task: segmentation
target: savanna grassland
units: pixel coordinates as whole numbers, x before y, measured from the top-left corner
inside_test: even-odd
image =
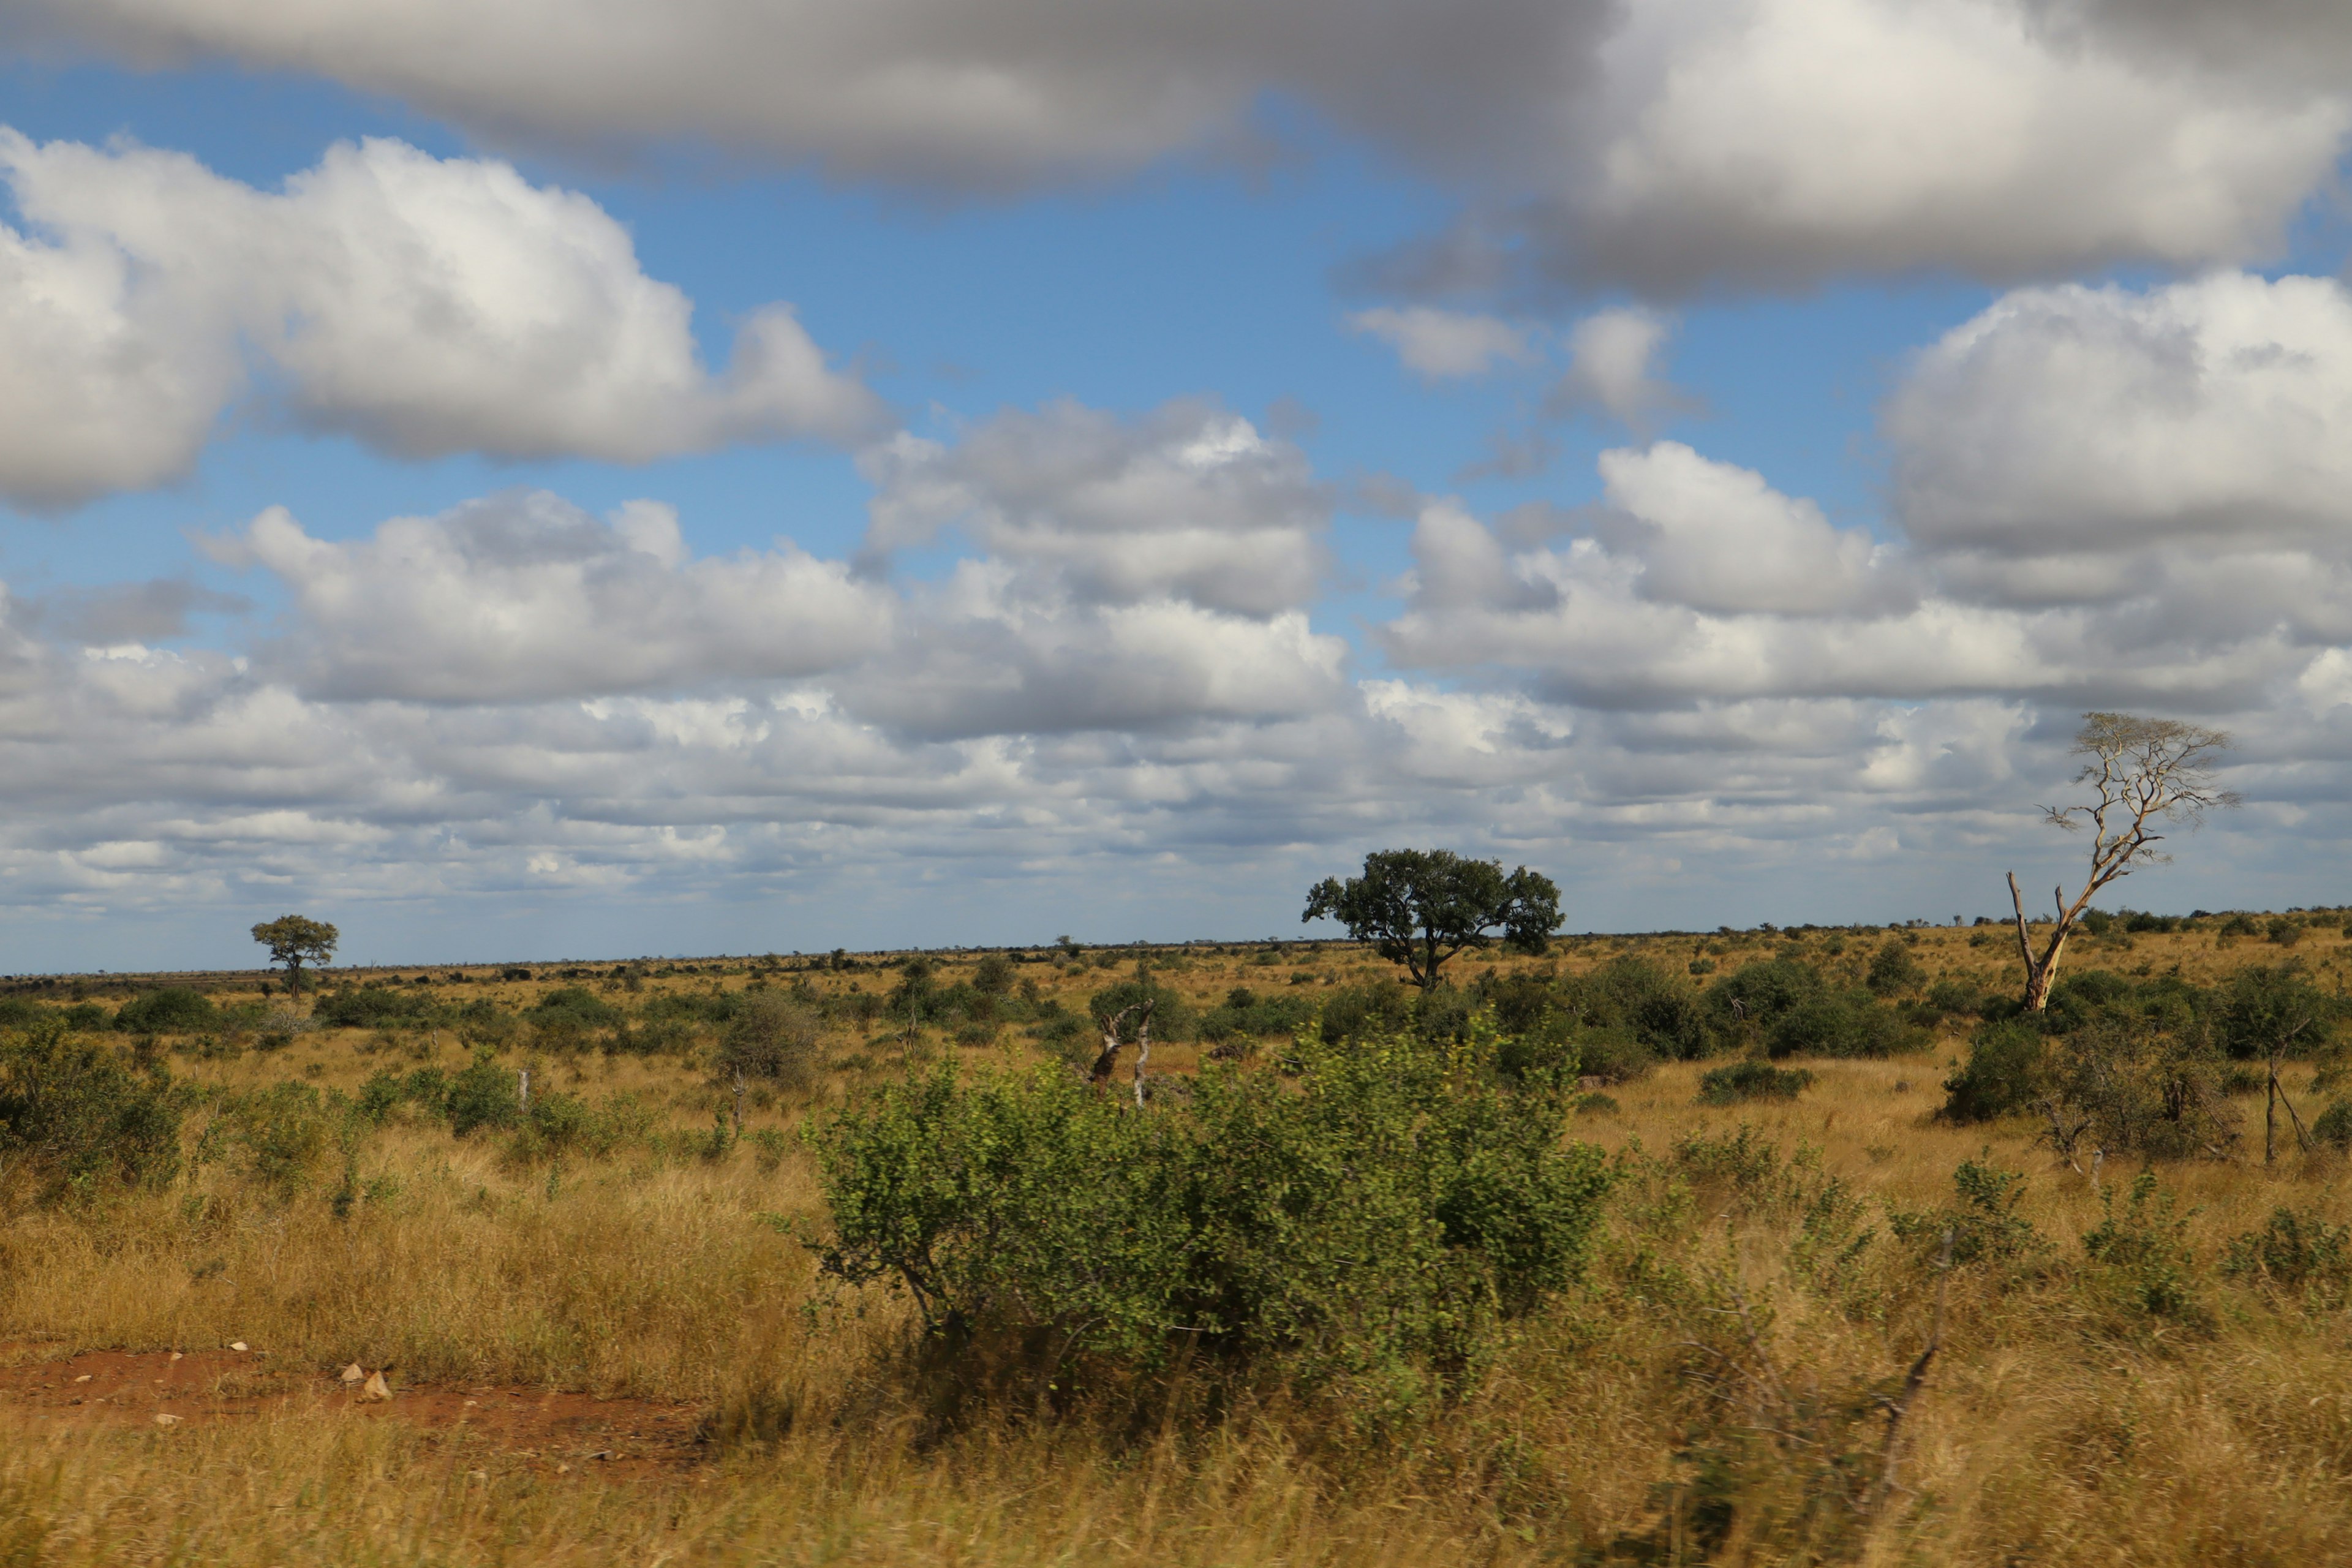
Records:
[[[2342,913],[2112,924],[2076,943],[2047,1037],[2001,1016],[2018,972],[2014,933],[1988,926],[1567,938],[1543,957],[1465,952],[1425,1000],[1359,948],[1265,943],[331,972],[297,1002],[253,974],[16,981],[3,996],[18,1121],[48,1128],[0,1154],[0,1564],[247,1563],[2310,1563],[2352,1561],[2352,1229],[2336,1047],[2347,957]],[[1467,1138],[1496,1118],[1596,1152],[1537,1195],[1555,1209],[1532,1287],[1411,1298],[1413,1333],[1363,1321],[1341,1258],[1307,1288],[1276,1280],[1284,1333],[1103,1328],[1131,1297],[1076,1268],[1054,1317],[993,1271],[991,1322],[927,1333],[914,1296],[824,1272],[845,1191],[881,1214],[901,1196],[854,1185],[888,1127],[876,1095],[1001,1081],[1114,1139],[1168,1117],[1281,1131],[1282,1106],[1370,1063],[1435,1062],[1415,1092],[1465,1099]],[[1078,1086],[1102,1043],[1089,1005],[1126,985],[1158,996],[1148,1110],[1125,1109],[1132,1052],[1098,1090]],[[2282,1116],[2268,1164],[2253,1004],[2289,985],[2316,1011],[2280,1048],[2305,1139]],[[1127,1246],[1081,1198],[1103,1173],[1076,1157],[1021,1211]],[[2147,1106],[2116,1112],[2067,1071],[2150,1062]],[[600,1433],[489,1415],[558,1393],[604,1402]],[[178,1384],[68,1372],[100,1351],[203,1370]],[[1208,1140],[1172,1152],[1197,1183],[1257,1150]],[[383,1371],[391,1400],[359,1401],[337,1373]],[[1767,1061],[1790,1079],[1727,1086],[1726,1067]],[[1956,1117],[1945,1082],[1974,1073],[1979,1099]],[[2053,1139],[2074,1093],[2094,1131]],[[80,1122],[56,1108],[62,1083],[97,1107]]]

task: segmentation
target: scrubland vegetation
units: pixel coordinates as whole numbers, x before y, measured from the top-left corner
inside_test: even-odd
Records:
[[[0,1563],[2306,1563],[2352,1559],[2351,1077],[2341,1077],[2346,915],[2276,916],[2091,916],[2042,1016],[2019,1013],[2017,934],[2006,928],[1819,929],[1563,939],[1546,956],[1466,952],[1425,993],[1359,948],[1307,942],[326,973],[294,1001],[245,975],[0,983],[0,1356],[21,1365],[92,1347],[197,1351],[246,1342],[282,1372],[389,1369],[383,1420],[327,1398],[161,1426],[0,1403]],[[529,1385],[697,1406],[702,1441],[677,1462],[623,1476],[555,1449],[401,1418],[418,1390]],[[1139,1109],[1127,1071],[1090,1086],[1105,1021],[1149,1002],[1153,1039]]]

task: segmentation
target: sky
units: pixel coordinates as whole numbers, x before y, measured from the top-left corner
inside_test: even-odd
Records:
[[[2352,720],[2351,8],[2321,0],[0,0],[0,971],[131,970],[258,963],[247,926],[293,910],[337,922],[345,962],[394,963],[1299,935],[1305,889],[1383,847],[1450,847],[1552,876],[1572,931],[1971,918],[2080,871],[2084,847],[2041,821],[2069,792],[2081,714],[2119,709],[2228,730],[2226,784],[2245,797],[2103,900],[2159,910],[2345,904]]]

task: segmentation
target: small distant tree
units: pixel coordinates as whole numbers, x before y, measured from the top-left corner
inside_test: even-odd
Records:
[[[1496,931],[1508,950],[1540,954],[1563,921],[1556,884],[1522,866],[1506,876],[1498,862],[1471,859],[1447,850],[1389,850],[1367,855],[1361,878],[1327,879],[1310,889],[1302,921],[1332,917],[1345,925],[1351,940],[1370,945],[1383,958],[1406,966],[1413,984],[1426,992],[1437,984],[1442,965],[1463,949],[1487,947]]]
[[[2086,759],[2074,782],[2090,785],[2093,799],[2074,805],[2042,808],[2048,823],[2072,833],[2089,826],[2094,834],[2088,878],[2073,901],[2057,887],[2055,923],[2039,955],[2035,952],[2015,874],[2008,875],[2025,977],[2024,1006],[2037,1012],[2046,1007],[2066,942],[2101,889],[2143,865],[2161,864],[2172,857],[2158,847],[2166,837],[2158,829],[2170,822],[2198,826],[2208,809],[2237,806],[2242,797],[2218,787],[2213,774],[2219,753],[2231,743],[2225,732],[2171,720],[2095,711],[2086,713],[2071,751]]]
[[[291,913],[268,922],[257,923],[251,928],[252,939],[268,948],[272,963],[283,967],[289,994],[299,994],[304,965],[322,965],[330,962],[340,940],[336,926]]]

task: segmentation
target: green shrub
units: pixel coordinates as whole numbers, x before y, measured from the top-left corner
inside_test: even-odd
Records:
[[[503,1066],[488,1050],[478,1052],[475,1060],[449,1081],[444,1109],[454,1136],[464,1137],[481,1128],[502,1130],[515,1126],[522,1118],[517,1071]]]
[[[1656,1058],[1692,1059],[1709,1054],[1715,1042],[1699,993],[1687,979],[1633,955],[1624,955],[1580,976],[1560,981],[1556,987],[1561,1012],[1569,1019],[1588,1028],[1627,1033]]]
[[[430,994],[371,984],[361,987],[342,989],[320,997],[312,1008],[311,1020],[322,1027],[379,1028],[420,1025],[430,1021],[438,1011]]]
[[[1957,1203],[1933,1211],[1908,1211],[1888,1207],[1892,1233],[1928,1255],[1940,1255],[1943,1237],[1948,1233],[1952,1239],[1951,1261],[1956,1267],[1985,1262],[2012,1266],[2038,1259],[2053,1250],[2051,1243],[2015,1210],[2024,1193],[2025,1174],[2000,1169],[1990,1163],[1989,1147],[1978,1160],[1965,1161],[1955,1170],[1953,1181]]]
[[[722,1076],[736,1074],[790,1089],[804,1086],[814,1075],[818,1058],[819,1032],[816,1016],[788,994],[767,990],[751,994],[724,1027],[716,1060]]]
[[[180,1168],[181,1101],[163,1069],[135,1070],[121,1053],[74,1037],[60,1017],[50,1017],[20,1034],[0,1037],[0,1164],[16,1179],[27,1179],[42,1196],[108,1181],[149,1187],[169,1184]]]
[[[2210,1327],[2210,1316],[2194,1292],[2194,1262],[2184,1240],[2189,1217],[2177,1215],[2175,1195],[2160,1187],[2153,1172],[2143,1170],[2134,1179],[2126,1205],[2118,1215],[2112,1186],[2102,1191],[2103,1222],[2082,1238],[2086,1255],[2103,1268],[2104,1282],[2120,1301],[2136,1310],[2193,1327]]]
[[[1927,975],[1908,943],[1891,938],[1878,948],[1867,968],[1864,984],[1873,994],[1883,996],[1915,991],[1926,983]]]
[[[904,1287],[951,1348],[990,1334],[1042,1337],[1058,1352],[1150,1369],[1190,1342],[1229,1366],[1275,1358],[1300,1385],[1330,1391],[1376,1426],[1474,1378],[1494,1346],[1498,1327],[1577,1276],[1609,1177],[1598,1150],[1562,1142],[1566,1096],[1510,1091],[1494,1083],[1492,1035],[1479,1029],[1465,1051],[1441,1053],[1398,1036],[1298,1046],[1295,1077],[1212,1067],[1189,1101],[1139,1112],[1055,1069],[961,1077],[950,1067],[874,1091],[812,1130],[833,1233],[818,1251],[824,1271],[853,1285],[880,1280]]]
[[[575,1156],[604,1158],[629,1141],[644,1138],[652,1127],[652,1112],[632,1096],[615,1095],[594,1106],[581,1097],[559,1091],[533,1095],[528,1114],[516,1116],[502,1150],[509,1163],[525,1164]]]
[[[582,986],[566,986],[549,992],[523,1016],[531,1031],[533,1043],[545,1049],[570,1054],[585,1048],[599,1032],[615,1027],[623,1023],[625,1015]]]
[[[2220,1268],[2224,1276],[2255,1282],[2274,1292],[2303,1294],[2315,1305],[2330,1310],[2344,1304],[2352,1279],[2352,1230],[2327,1223],[2315,1215],[2281,1206],[2274,1209],[2263,1227],[2234,1237],[2225,1247]]]
[[[2045,1089],[2045,1045],[2040,1030],[2022,1018],[1990,1022],[1975,1031],[1967,1064],[1942,1083],[1948,1097],[1942,1114],[1948,1120],[1960,1122],[1982,1121],[2026,1110]]]
[[[1767,1062],[1745,1060],[1705,1073],[1700,1081],[1699,1103],[1722,1107],[1756,1100],[1792,1100],[1815,1080],[1811,1070],[1777,1068]]]
[[[285,1081],[268,1089],[228,1097],[219,1104],[219,1117],[208,1131],[203,1146],[205,1157],[216,1157],[231,1147],[239,1154],[247,1174],[290,1194],[324,1163],[334,1143],[338,1120],[317,1088],[299,1081]]]
[[[1404,1034],[1413,1026],[1415,1002],[1412,990],[1393,979],[1385,978],[1336,988],[1324,1001],[1321,1012],[1323,1039],[1334,1043],[1360,1038],[1382,1038]]]
[[[2321,1112],[2313,1124],[2312,1132],[2315,1139],[2340,1152],[2352,1152],[2352,1100],[2338,1100],[2333,1101]]]
[[[211,1031],[221,1021],[213,1003],[202,993],[184,987],[167,987],[142,994],[122,1006],[116,1015],[113,1026],[123,1032],[141,1034],[194,1034]]]

